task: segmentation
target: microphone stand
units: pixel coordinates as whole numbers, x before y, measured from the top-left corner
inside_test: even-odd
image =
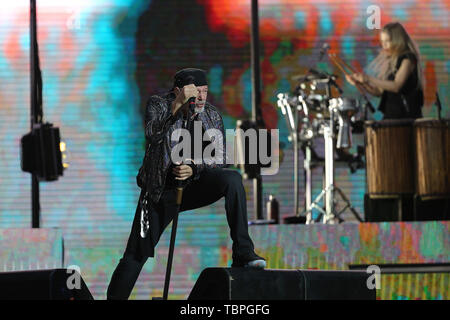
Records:
[[[176,205],[177,209],[174,216],[172,223],[171,237],[170,239],[168,259],[166,269],[165,281],[163,293],[163,300],[168,300],[168,295],[173,258],[174,249],[176,237],[177,228],[179,212],[181,205],[184,186],[184,180],[176,180]],[[189,107],[184,119],[182,129],[189,129],[191,125],[191,109],[194,110],[195,104],[195,98],[190,98],[188,104],[189,102]],[[190,138],[193,139],[193,137]]]
[[[435,103],[437,107],[438,117],[439,120],[442,120],[441,115],[442,106],[441,103],[438,92],[435,93],[436,99]]]

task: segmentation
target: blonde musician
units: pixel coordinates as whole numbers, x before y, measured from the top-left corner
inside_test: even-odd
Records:
[[[364,73],[355,73],[351,75],[346,75],[347,81],[353,85],[357,83],[366,91],[375,96],[382,97],[378,108],[384,115],[384,119],[418,118],[422,117],[422,113],[421,109],[424,103],[423,90],[423,74],[420,64],[420,54],[417,46],[400,23],[394,22],[384,26],[380,34],[380,40],[382,49],[376,58],[369,64],[369,70],[373,72],[374,76],[371,76]]]

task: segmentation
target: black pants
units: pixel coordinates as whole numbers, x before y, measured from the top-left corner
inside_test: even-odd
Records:
[[[242,183],[242,178],[238,171],[226,169],[206,169],[201,172],[199,179],[192,182],[185,187],[182,200],[180,211],[190,210],[210,205],[225,196],[225,207],[227,220],[230,230],[230,235],[233,242],[233,257],[237,255],[244,255],[254,250],[254,245],[248,233],[248,225],[245,190]],[[107,295],[107,299],[128,299],[138,277],[147,258],[143,258],[138,254],[134,245],[136,242],[129,239],[125,252],[113,274],[108,288]],[[177,209],[174,203],[175,195],[175,190],[169,189],[164,191],[159,202],[156,207],[165,212],[170,212]],[[164,214],[164,227],[161,232],[169,225],[173,217],[173,214]]]

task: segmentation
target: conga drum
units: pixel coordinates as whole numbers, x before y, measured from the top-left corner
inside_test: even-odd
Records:
[[[440,196],[450,196],[450,120],[425,119],[417,119],[414,124],[414,135],[416,146],[416,152],[415,156],[416,162],[415,172],[416,180],[416,194],[422,198]]]
[[[413,136],[414,119],[403,119],[400,120],[366,121],[365,125],[366,141],[366,163],[367,185],[369,195],[389,195],[414,194],[414,159]]]

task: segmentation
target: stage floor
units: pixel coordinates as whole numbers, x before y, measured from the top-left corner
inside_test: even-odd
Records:
[[[301,269],[348,270],[350,266],[361,265],[379,265],[383,270],[383,265],[393,264],[398,266],[416,264],[428,266],[450,263],[450,221],[432,221],[428,222],[365,223],[345,223],[337,225],[253,225],[249,227],[257,252],[267,259],[269,269]],[[64,261],[61,265],[55,264],[61,256],[61,232],[54,229],[40,229],[45,237],[37,235],[37,230],[33,233],[23,232],[11,232],[11,229],[0,229],[0,238],[4,244],[0,256],[4,262],[4,271],[11,270],[14,261],[15,269],[19,269],[20,262],[34,250],[32,245],[28,245],[30,251],[14,249],[23,246],[24,241],[29,243],[49,242],[44,255],[36,255],[41,270],[44,266],[59,267],[78,266],[87,285],[95,299],[104,299],[108,283],[114,269],[123,252],[128,235],[123,234],[122,245],[78,247],[65,243]],[[201,227],[199,230],[181,234],[177,239],[169,298],[174,299],[185,299],[189,294],[201,271],[208,267],[226,267],[231,265],[231,242],[225,234],[229,231],[224,228],[225,237],[211,239],[201,238]],[[380,288],[377,292],[377,299],[450,299],[449,287],[450,283],[448,271],[418,272],[413,268],[407,272],[382,274]],[[170,232],[166,232],[158,245],[155,258],[147,261],[132,293],[130,299],[147,299],[162,296]],[[28,265],[21,264],[23,269],[36,269],[38,264]],[[49,230],[53,230],[57,235],[49,235]],[[36,248],[43,247],[42,243],[36,244]],[[10,255],[15,250],[16,254]]]

